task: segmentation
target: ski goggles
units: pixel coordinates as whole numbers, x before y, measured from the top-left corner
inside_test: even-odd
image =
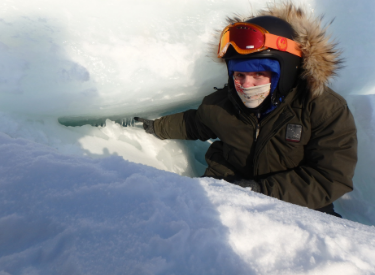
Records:
[[[265,50],[270,48],[281,51],[285,51],[294,55],[301,57],[302,53],[299,48],[299,44],[296,42],[287,38],[272,34],[263,28],[257,25],[249,23],[234,23],[229,25],[222,31],[218,51],[218,57],[220,58],[224,56],[228,49],[229,45],[232,45],[237,52],[244,55]]]

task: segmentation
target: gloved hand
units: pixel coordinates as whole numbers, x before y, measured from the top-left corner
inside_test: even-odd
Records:
[[[147,133],[151,134],[155,134],[154,127],[154,120],[148,120],[143,118],[135,117],[134,116],[134,120],[138,122],[143,122],[143,127]]]
[[[242,179],[238,180],[233,182],[233,183],[240,186],[245,188],[246,187],[250,187],[252,192],[253,191],[259,193],[261,193],[261,188],[260,184],[253,180]]]

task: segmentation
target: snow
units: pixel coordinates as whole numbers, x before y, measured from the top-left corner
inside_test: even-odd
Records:
[[[19,274],[375,274],[375,206],[373,199],[375,192],[375,159],[372,153],[375,143],[375,86],[373,74],[374,55],[367,54],[375,45],[373,33],[375,3],[369,0],[358,2],[333,0],[329,1],[299,1],[317,14],[326,13],[325,22],[335,19],[329,29],[338,40],[346,58],[346,66],[332,82],[332,87],[346,97],[357,122],[359,145],[359,161],[354,180],[355,190],[336,201],[335,207],[345,219],[341,219],[277,200],[221,181],[199,177],[205,168],[204,154],[211,143],[196,141],[161,140],[145,133],[141,126],[123,127],[108,119],[105,127],[65,127],[57,122],[63,117],[131,117],[135,115],[153,118],[166,114],[196,107],[201,98],[226,82],[225,66],[213,61],[208,52],[214,30],[223,28],[225,16],[235,13],[245,13],[266,6],[262,1],[193,0],[89,1],[3,0],[0,7],[0,174],[0,275]]]
[[[296,274],[330,274],[342,271],[346,274],[371,274],[375,272],[374,260],[375,231],[373,227],[338,218],[286,203],[213,179],[193,179],[124,160],[116,156],[98,159],[63,155],[49,147],[23,139],[13,139],[2,133],[0,137],[1,166],[1,192],[0,207],[2,215],[0,219],[1,236],[0,241],[1,250],[0,265],[4,274],[279,274],[291,273]]]

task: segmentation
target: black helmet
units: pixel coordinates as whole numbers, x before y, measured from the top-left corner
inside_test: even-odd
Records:
[[[287,95],[291,89],[295,86],[299,71],[302,59],[300,57],[287,52],[271,49],[245,55],[237,53],[231,45],[223,57],[226,61],[230,59],[242,59],[265,58],[270,58],[278,60],[280,64],[281,72],[278,87],[278,92],[282,95]],[[289,23],[277,17],[271,16],[259,16],[246,21],[244,23],[251,23],[259,26],[267,30],[269,33],[284,37],[292,40],[294,39],[295,33],[293,29]],[[231,84],[231,79],[228,80]]]

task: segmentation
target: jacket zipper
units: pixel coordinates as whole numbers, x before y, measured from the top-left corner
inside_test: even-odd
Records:
[[[273,129],[269,135],[264,138],[263,142],[260,143],[262,144],[256,144],[259,146],[259,150],[256,150],[253,157],[253,169],[254,167],[253,173],[254,177],[256,177],[258,173],[257,172],[257,164],[260,153],[264,146],[271,138],[273,136],[291,119],[292,119],[293,115],[292,113],[286,114],[284,110],[284,112],[283,117],[281,121],[275,125]],[[259,125],[259,120],[258,123]]]
[[[254,142],[256,142],[258,138],[260,130],[260,121],[259,123],[260,117],[260,113],[258,113],[257,116],[257,121],[255,133],[255,137]]]

